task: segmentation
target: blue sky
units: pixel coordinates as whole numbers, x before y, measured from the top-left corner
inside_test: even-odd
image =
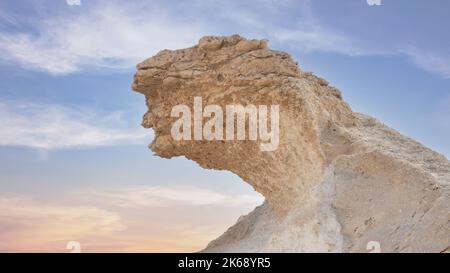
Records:
[[[136,64],[160,50],[181,48],[194,45],[202,35],[229,35],[237,33],[248,38],[266,38],[272,48],[289,52],[299,63],[300,69],[314,72],[341,90],[344,98],[355,111],[370,114],[388,125],[449,157],[450,148],[450,38],[448,34],[450,2],[445,0],[425,1],[397,0],[382,0],[382,6],[369,6],[365,0],[334,1],[330,0],[304,1],[276,0],[244,1],[81,1],[81,5],[68,5],[65,0],[29,1],[0,1],[0,211],[0,242],[13,235],[26,237],[28,241],[0,243],[0,250],[46,250],[64,251],[64,241],[79,240],[88,244],[91,250],[154,250],[169,251],[197,249],[231,225],[240,214],[250,211],[262,199],[235,176],[229,173],[203,170],[194,163],[181,158],[166,160],[154,157],[146,145],[152,141],[152,132],[140,128],[141,115],[145,112],[144,98],[130,89]],[[64,216],[69,207],[74,219],[83,215],[93,215],[90,221],[79,220],[86,228],[74,233],[55,232],[52,227],[57,226],[61,231],[73,223]],[[48,222],[48,217],[30,215],[34,210],[16,211],[17,207],[28,207],[52,212],[57,222]],[[168,238],[176,238],[187,226],[195,234],[169,243]],[[186,201],[175,192],[185,191],[196,197]],[[32,219],[43,233],[37,233],[27,225]],[[98,236],[93,236],[93,230],[102,230]],[[123,207],[124,200],[135,205]],[[121,243],[110,244],[111,238]],[[225,217],[217,217],[219,209]],[[151,241],[141,241],[142,236]]]

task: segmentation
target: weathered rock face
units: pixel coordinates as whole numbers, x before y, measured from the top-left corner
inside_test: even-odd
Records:
[[[194,47],[173,51],[165,50],[139,64],[132,88],[145,95],[149,110],[144,116],[142,126],[154,129],[155,138],[150,147],[156,154],[163,157],[184,156],[197,162],[204,168],[228,170],[238,175],[266,198],[266,202],[248,215],[243,217],[223,235],[209,244],[205,251],[321,251],[354,252],[366,251],[368,241],[379,241],[383,252],[409,251],[449,252],[450,240],[450,163],[445,157],[398,133],[372,118],[353,112],[343,100],[339,91],[311,73],[301,71],[294,60],[286,53],[268,49],[266,41],[250,40],[235,35],[228,37],[204,37]],[[172,108],[177,105],[186,105],[193,108],[194,97],[201,97],[203,105],[218,105],[225,109],[227,105],[279,105],[279,147],[271,152],[260,150],[261,140],[174,140],[170,129],[177,118],[171,117]]]

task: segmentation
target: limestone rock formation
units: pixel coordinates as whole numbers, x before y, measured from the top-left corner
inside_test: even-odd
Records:
[[[203,251],[216,252],[242,251],[246,252],[271,251],[304,252],[367,252],[366,247],[370,241],[380,242],[381,252],[450,252],[450,162],[443,156],[402,135],[371,117],[353,112],[343,99],[340,92],[326,81],[308,72],[301,71],[289,54],[269,49],[265,40],[248,40],[234,34],[228,37],[205,36],[194,47],[177,50],[164,50],[139,64],[132,88],[145,95],[148,111],[144,116],[142,126],[154,129],[155,138],[150,147],[160,157],[185,156],[207,169],[229,170],[239,176],[265,197],[265,202],[248,215],[240,217],[236,224],[207,246]],[[195,96],[202,97],[204,105],[214,104],[223,107],[232,104],[249,105],[279,105],[279,147],[273,151],[260,151],[260,141],[242,140],[175,140],[171,135],[171,127],[176,118],[171,117],[172,107],[182,104],[192,106]]]

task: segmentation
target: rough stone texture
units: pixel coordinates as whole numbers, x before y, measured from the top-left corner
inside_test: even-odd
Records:
[[[142,126],[154,129],[155,138],[150,147],[160,157],[184,156],[209,169],[229,170],[239,176],[265,197],[266,201],[249,214],[241,217],[236,224],[207,246],[204,251],[216,252],[239,251],[249,252],[272,251],[367,252],[366,246],[369,241],[380,241],[382,252],[450,252],[450,163],[444,156],[431,150],[387,127],[373,118],[353,112],[343,100],[340,92],[325,80],[300,70],[289,54],[268,49],[266,40],[246,40],[237,35],[226,37],[205,36],[194,47],[173,51],[165,50],[139,64],[132,88],[145,95],[149,110],[144,116]],[[215,104],[224,107],[228,104],[280,105],[280,144],[276,151],[264,152],[259,149],[259,141],[175,141],[169,132],[175,119],[170,117],[172,106],[180,104],[192,106],[194,96],[202,96],[204,105]]]

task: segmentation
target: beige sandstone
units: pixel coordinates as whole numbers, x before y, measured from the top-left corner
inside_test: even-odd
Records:
[[[148,111],[144,116],[142,126],[154,129],[155,138],[150,147],[160,157],[185,156],[207,169],[227,170],[236,174],[265,197],[265,202],[248,215],[242,217],[221,236],[209,244],[203,251],[212,252],[242,251],[247,252],[367,252],[366,247],[369,241],[379,241],[382,252],[450,252],[450,163],[445,157],[402,135],[371,117],[353,112],[342,98],[340,91],[329,85],[327,81],[307,72],[301,71],[289,54],[269,49],[265,40],[248,40],[235,35],[227,37],[203,37],[194,47],[177,50],[164,50],[139,64],[132,88],[145,95]],[[259,150],[259,141],[242,140],[238,141],[174,140],[169,133],[174,119],[170,115],[172,107],[179,104],[192,105],[194,96],[201,96],[205,104],[216,104],[224,107],[229,104],[280,105],[280,142],[277,151],[266,152]]]

